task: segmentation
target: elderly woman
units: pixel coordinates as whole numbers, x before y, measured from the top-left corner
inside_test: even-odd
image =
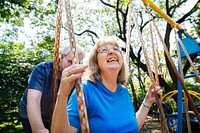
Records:
[[[80,122],[79,117],[76,94],[75,89],[68,101],[69,95],[74,85],[75,80],[82,77],[83,73],[88,67],[89,71],[88,79],[82,83],[86,105],[87,112],[90,131],[92,133],[105,133],[110,132],[117,133],[138,132],[142,126],[144,122],[149,111],[149,108],[155,100],[155,98],[153,95],[153,88],[155,87],[159,95],[162,96],[162,94],[158,86],[151,85],[149,88],[145,98],[137,113],[135,113],[131,97],[127,89],[124,85],[127,80],[126,68],[124,61],[123,56],[119,47],[117,40],[111,37],[103,38],[98,40],[89,58],[89,65],[75,64],[68,68],[63,71],[61,83],[53,116],[51,130],[53,133],[58,132],[70,133],[81,132]]]

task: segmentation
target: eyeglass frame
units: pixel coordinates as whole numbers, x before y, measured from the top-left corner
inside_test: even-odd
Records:
[[[98,51],[97,49],[98,53],[108,53],[112,48],[113,51],[121,53],[121,48],[117,47],[111,47],[113,48],[105,47],[101,47],[103,48],[99,48]]]

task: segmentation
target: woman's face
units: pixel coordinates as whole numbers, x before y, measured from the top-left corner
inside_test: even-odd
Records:
[[[106,44],[102,46],[97,50],[98,52],[97,59],[99,67],[101,72],[113,70],[115,70],[119,72],[121,70],[123,62],[123,59],[120,49],[112,44],[108,43],[109,44]]]

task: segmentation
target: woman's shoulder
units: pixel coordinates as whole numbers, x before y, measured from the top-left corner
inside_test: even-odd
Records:
[[[87,87],[91,88],[89,87],[95,87],[96,85],[97,84],[93,82],[88,80],[84,80],[86,81],[82,81],[83,88],[84,87],[89,88]]]
[[[119,87],[122,89],[126,89],[127,91],[127,87],[125,85],[121,84],[119,84]]]
[[[128,89],[125,85],[121,84],[120,85],[119,83],[118,88],[124,92],[125,92],[129,93]]]

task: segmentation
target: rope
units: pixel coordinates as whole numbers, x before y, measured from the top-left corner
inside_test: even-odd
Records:
[[[152,23],[150,23],[150,30],[151,42],[152,46],[153,60],[154,68],[155,76],[156,84],[159,85],[160,83],[159,82],[158,71],[156,63],[157,63],[156,54],[155,49],[155,45],[153,37],[153,32]],[[150,16],[149,14],[149,18],[152,18]]]
[[[138,31],[140,41],[144,55],[147,68],[148,72],[150,77],[151,83],[155,84],[155,80],[153,74],[151,70],[152,70],[150,65],[148,55],[146,51],[146,49],[144,45],[145,44],[143,39],[142,36],[141,31],[140,33],[138,22],[137,24],[137,19],[136,17],[134,7],[133,10],[133,16],[136,27],[137,33]],[[165,118],[164,113],[161,102],[155,90],[154,93],[158,106],[160,114],[161,121],[161,125],[162,131],[163,133],[167,133],[169,132],[168,129]]]
[[[131,14],[133,6],[132,4],[132,0],[130,0],[130,4],[129,2],[130,5],[128,10],[128,14],[127,27],[127,35],[126,50],[126,63],[128,67],[128,71],[129,69],[129,65],[130,51],[130,43],[131,33],[130,35],[131,31]]]
[[[88,133],[90,132],[89,129],[88,119],[87,114],[87,110],[86,110],[84,94],[81,84],[81,80],[79,79],[75,81],[75,85],[77,98],[79,111],[80,120],[81,128],[82,133]],[[66,17],[67,19],[68,30],[70,45],[73,55],[73,63],[78,63],[76,59],[76,46],[74,34],[72,19],[71,15],[70,4],[70,0],[65,0]]]
[[[56,29],[55,43],[54,46],[54,57],[53,61],[54,59],[53,70],[53,78],[52,89],[51,104],[51,112],[50,116],[51,114],[50,118],[52,119],[52,117],[54,109],[55,104],[56,92],[57,87],[58,75],[58,69],[59,71],[58,65],[59,67],[58,63],[59,65],[59,56],[60,40],[60,35],[61,27],[62,11],[62,0],[59,0],[58,5],[57,14]],[[50,121],[50,126],[51,124],[51,119]]]
[[[185,84],[184,86],[184,81],[183,77],[180,76],[175,66],[174,62],[173,62],[169,52],[167,48],[167,47],[162,39],[161,34],[160,34],[158,29],[154,21],[154,24],[156,28],[156,32],[157,32],[161,42],[162,42],[163,47],[166,55],[171,65],[173,70],[177,77],[179,79],[182,86],[191,106],[199,122],[200,125],[200,115],[199,117],[198,112],[190,95],[187,90]],[[173,22],[176,26],[173,25],[172,27],[177,27],[178,29],[182,29],[179,25],[174,22],[166,15],[155,5],[152,2],[143,0],[143,1],[145,4],[145,6],[149,6],[157,12],[167,20],[168,20],[168,21],[171,25]]]
[[[191,128],[190,120],[189,113],[188,100],[185,94],[186,93],[183,93],[185,101],[186,107],[186,117],[187,125],[188,133],[192,133]]]

